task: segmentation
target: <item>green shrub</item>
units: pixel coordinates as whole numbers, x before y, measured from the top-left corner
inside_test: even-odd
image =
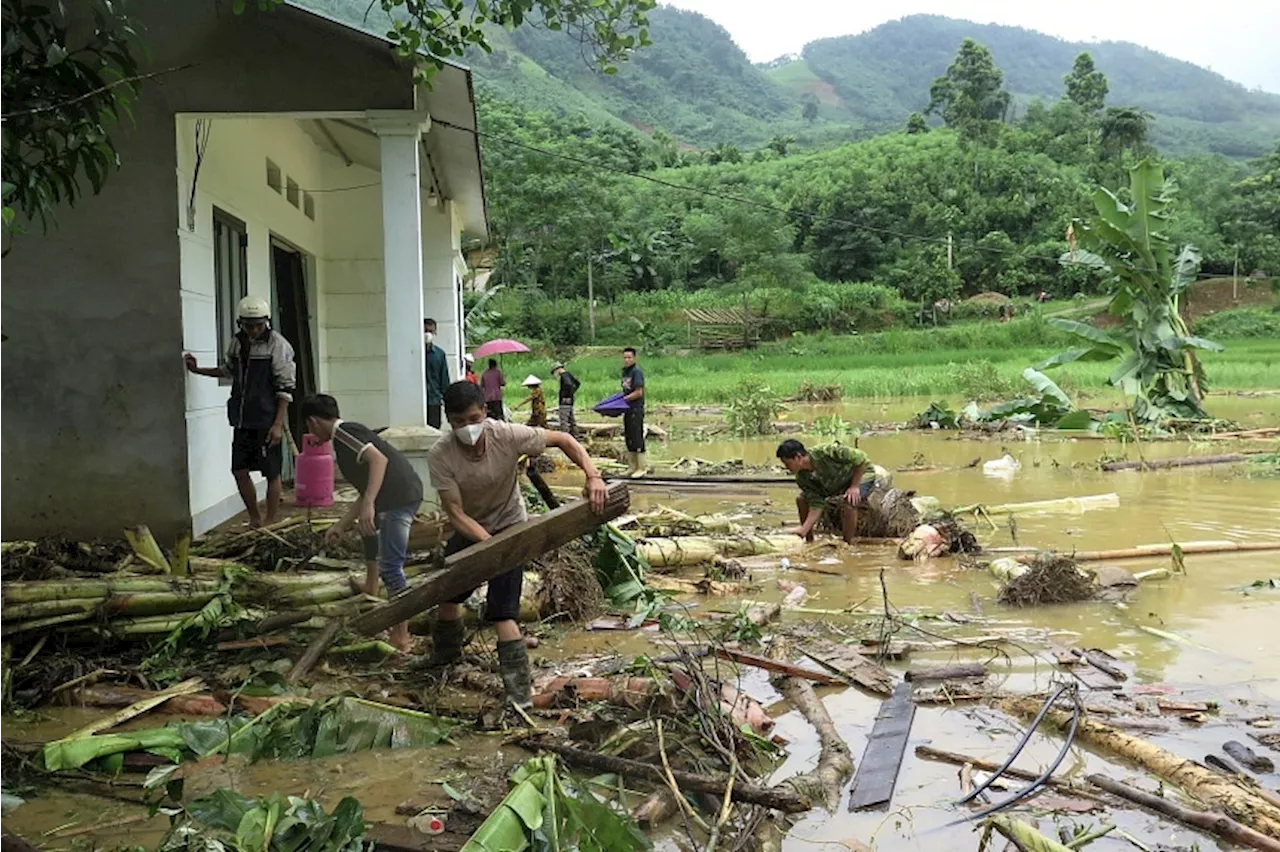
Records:
[[[999,372],[991,361],[983,359],[951,365],[951,374],[956,392],[971,400],[985,401],[1010,398],[1021,390],[1021,386]]]
[[[723,417],[730,430],[735,436],[748,437],[770,434],[774,431],[773,422],[785,408],[779,395],[761,380],[753,377],[743,379],[733,390],[731,399],[724,409]]]
[[[1213,340],[1246,339],[1280,339],[1280,312],[1258,308],[1237,308],[1222,311],[1199,319],[1195,322],[1194,330],[1197,335]]]

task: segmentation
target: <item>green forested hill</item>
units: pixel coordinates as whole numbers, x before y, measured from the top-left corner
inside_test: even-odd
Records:
[[[1208,70],[1129,43],[1079,44],[1016,27],[975,24],[938,16],[910,16],[863,33],[811,42],[797,59],[754,66],[721,26],[699,14],[662,6],[650,12],[652,46],[641,49],[612,76],[601,75],[569,35],[532,26],[492,34],[494,52],[466,56],[482,87],[524,108],[583,117],[594,122],[621,122],[646,132],[663,129],[685,146],[707,149],[723,142],[756,149],[778,135],[794,136],[802,146],[824,146],[902,127],[908,115],[927,105],[930,82],[946,70],[963,38],[972,37],[991,49],[1020,115],[1032,98],[1059,99],[1076,53],[1088,49],[1111,85],[1108,105],[1137,105],[1155,116],[1150,139],[1168,155],[1211,152],[1247,158],[1269,152],[1280,133],[1280,95],[1252,92]],[[305,0],[307,6],[373,31],[385,30],[385,16],[365,0]],[[817,98],[817,117],[803,118],[804,103]]]
[[[978,24],[937,16],[918,15],[885,24],[861,35],[824,39],[807,44],[799,58],[773,65],[769,76],[799,97],[810,91],[819,99],[821,119],[836,121],[860,120],[877,129],[899,128],[909,114],[927,105],[930,82],[946,70],[963,38],[970,37],[989,48],[1004,76],[1005,86],[1023,104],[1034,96],[1054,101],[1063,94],[1063,77],[1080,51],[1089,51],[1110,84],[1109,105],[1136,105],[1154,114],[1153,139],[1160,148],[1174,154],[1209,150],[1233,156],[1252,156],[1269,149],[1280,134],[1280,96],[1248,90],[1208,70],[1126,42],[1073,43],[1022,28]]]

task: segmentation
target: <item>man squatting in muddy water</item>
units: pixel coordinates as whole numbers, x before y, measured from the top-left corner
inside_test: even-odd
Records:
[[[519,457],[540,455],[549,447],[557,447],[586,474],[585,492],[594,511],[602,512],[607,496],[606,484],[583,446],[567,432],[553,431],[487,418],[485,391],[468,381],[452,383],[443,393],[444,413],[452,431],[441,437],[428,453],[429,475],[455,532],[446,545],[445,556],[455,554],[529,518],[520,487]],[[508,698],[522,707],[531,705],[531,676],[527,652],[518,624],[524,566],[517,565],[488,582],[485,618],[496,626],[500,675]],[[470,591],[440,606],[433,630],[434,649],[429,665],[445,666],[460,660],[465,638],[461,607],[470,595]]]
[[[812,540],[814,528],[824,515],[840,531],[845,542],[853,543],[857,536],[858,509],[875,485],[875,475],[867,454],[859,449],[836,444],[821,445],[810,451],[798,440],[790,439],[779,444],[776,455],[795,477],[801,493],[796,502],[801,524],[790,531],[807,540]]]

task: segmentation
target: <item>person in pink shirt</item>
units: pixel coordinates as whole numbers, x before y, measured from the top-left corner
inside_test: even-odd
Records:
[[[481,385],[484,395],[486,406],[487,416],[491,419],[500,421],[505,419],[504,412],[504,389],[506,382],[505,377],[499,368],[496,359],[491,358],[488,362],[488,369],[481,375]]]

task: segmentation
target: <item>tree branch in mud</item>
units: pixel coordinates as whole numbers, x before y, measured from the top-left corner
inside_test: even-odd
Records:
[[[834,811],[838,805],[842,788],[853,774],[854,764],[849,747],[837,730],[825,706],[809,681],[793,676],[782,676],[772,680],[775,687],[789,702],[816,729],[820,744],[819,762],[813,770],[793,776],[780,784],[815,800],[822,801],[828,811]],[[770,656],[781,663],[789,662],[791,641],[780,637],[775,640]]]
[[[1095,786],[1123,799],[1198,829],[1210,832],[1231,842],[1264,852],[1280,852],[1280,841],[1262,834],[1221,813],[1194,810],[1186,808],[1159,796],[1139,790],[1102,775],[1094,774],[1086,777],[1087,781]]]

